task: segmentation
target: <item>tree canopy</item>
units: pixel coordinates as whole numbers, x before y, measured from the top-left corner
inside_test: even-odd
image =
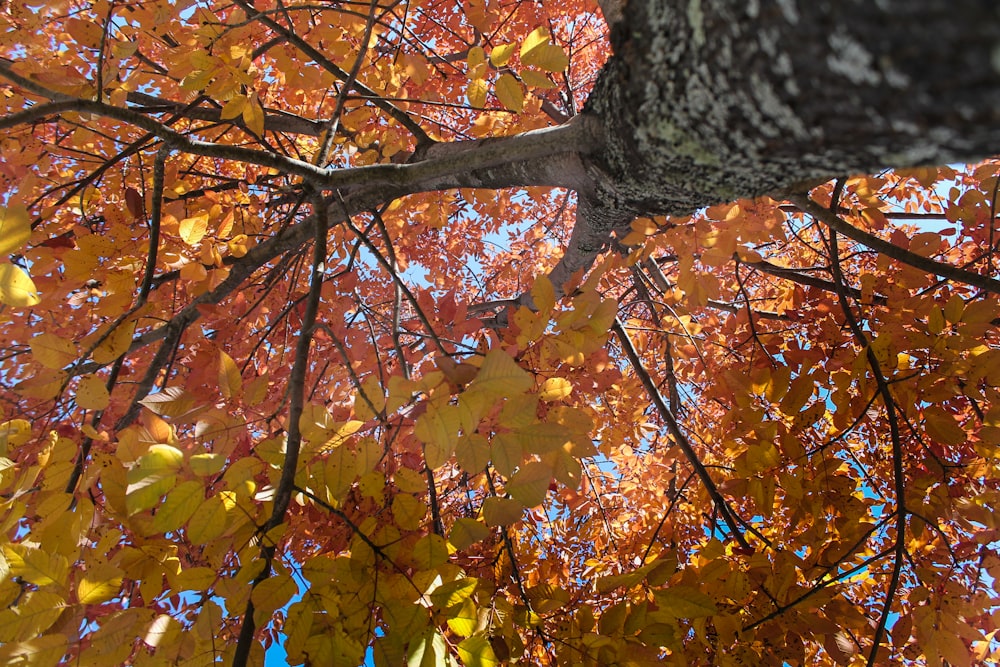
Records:
[[[0,13],[0,662],[39,665],[249,665],[279,645],[292,665],[702,664],[971,665],[997,661],[1000,473],[1000,161],[988,159],[1000,148],[1000,16],[994,2],[650,0],[538,3],[519,0],[10,0]]]

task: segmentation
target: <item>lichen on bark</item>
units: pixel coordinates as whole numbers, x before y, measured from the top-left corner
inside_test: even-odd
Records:
[[[758,2],[742,0],[632,0],[611,32],[615,53],[600,77],[585,110],[602,121],[604,150],[592,160],[611,185],[600,192],[610,208],[685,215],[702,206],[734,198],[779,192],[795,183],[884,168],[977,159],[996,151],[1000,143],[1000,74],[992,63],[1000,38],[1000,11],[995,3],[980,0],[879,2],[857,0]]]

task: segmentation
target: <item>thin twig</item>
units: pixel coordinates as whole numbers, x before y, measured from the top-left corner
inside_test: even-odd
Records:
[[[658,387],[643,364],[631,340],[620,320],[616,318],[612,328],[619,340],[625,354],[670,433],[692,466],[716,507],[717,507],[735,540],[746,550],[753,551],[752,547],[746,540],[727,502],[723,497],[709,474],[707,469],[683,432],[659,391]]]

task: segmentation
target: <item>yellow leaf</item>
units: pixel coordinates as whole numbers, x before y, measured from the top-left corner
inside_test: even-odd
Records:
[[[170,532],[179,529],[192,517],[205,500],[205,488],[202,483],[195,481],[187,481],[180,484],[168,493],[164,501],[158,508],[152,525],[155,532]]]
[[[146,473],[141,470],[133,469],[128,471],[127,476],[128,485],[126,489],[126,508],[130,516],[151,508],[158,504],[163,495],[173,488],[176,480],[175,475],[168,473]]]
[[[242,387],[242,377],[239,369],[232,358],[224,351],[220,350],[219,355],[219,384],[223,397],[230,398],[239,394]]]
[[[456,459],[460,467],[470,475],[476,475],[484,470],[490,459],[490,446],[485,437],[477,433],[459,438],[456,444]]]
[[[522,111],[524,103],[524,91],[522,86],[512,74],[505,73],[500,76],[495,85],[495,93],[498,99],[505,108],[511,111],[518,113]]]
[[[572,440],[572,433],[567,427],[557,423],[546,422],[534,424],[518,429],[515,433],[517,438],[528,454],[542,455],[559,449]]]
[[[524,84],[530,88],[553,89],[559,87],[548,76],[540,72],[528,69],[524,69],[519,72],[519,75]]]
[[[72,341],[64,339],[53,333],[42,333],[30,339],[29,344],[33,358],[44,367],[56,370],[61,369],[76,359],[77,353],[76,348]]]
[[[953,294],[944,308],[943,313],[946,320],[951,323],[957,323],[961,321],[961,318],[965,308],[965,302],[959,294]]]
[[[209,216],[207,212],[199,215],[181,220],[178,224],[178,232],[182,240],[190,246],[194,246],[201,242],[207,232]]]
[[[545,381],[538,396],[544,401],[549,402],[561,399],[571,395],[574,385],[564,378],[553,377]]]
[[[18,205],[14,205],[7,207],[0,207],[0,256],[5,256],[14,253],[20,252],[31,236],[30,221],[26,207]]]
[[[179,387],[168,387],[143,399],[139,403],[155,414],[160,416],[173,418],[190,417],[201,410],[197,404],[195,398]]]
[[[537,277],[530,293],[537,311],[547,316],[552,310],[555,304],[555,291],[552,283],[548,276],[544,275]]]
[[[31,438],[31,423],[23,419],[14,419],[0,423],[0,453],[7,454],[10,447],[18,447],[28,442]]]
[[[25,271],[18,267],[8,263],[1,263],[0,268],[0,303],[16,307],[30,307],[40,302],[35,285],[32,280]]]
[[[479,521],[469,518],[461,518],[456,520],[449,535],[449,541],[455,548],[460,550],[465,549],[472,545],[485,539],[489,536],[490,530],[486,525]]]
[[[0,663],[7,665],[23,665],[32,667],[54,665],[60,664],[67,650],[68,643],[67,636],[60,634],[35,637],[22,641],[0,646]]]
[[[465,639],[458,644],[458,652],[463,665],[470,667],[493,667],[501,663],[495,654],[489,640],[484,635],[475,635]]]
[[[506,65],[516,49],[516,45],[511,43],[494,46],[490,54],[490,61],[494,67],[500,68]]]
[[[242,111],[243,119],[251,133],[259,137],[264,136],[265,118],[264,111],[255,93],[252,93]]]
[[[508,526],[520,520],[522,516],[523,507],[518,501],[509,498],[489,497],[483,503],[482,510],[485,521],[488,526]]]
[[[329,498],[339,502],[348,492],[358,476],[353,453],[344,447],[338,447],[329,452],[322,468],[323,482],[326,487]]]
[[[479,46],[475,46],[471,48],[470,47],[467,58],[468,67],[470,71],[475,70],[485,63],[486,58],[483,48]]]
[[[543,27],[538,27],[529,34],[523,41],[520,50],[520,55],[522,59],[527,54],[536,48],[547,43],[549,39],[548,31]]]
[[[106,408],[110,401],[110,395],[103,380],[95,374],[90,374],[81,377],[78,383],[76,394],[76,403],[81,408],[89,410],[102,410]]]
[[[242,115],[247,103],[247,98],[243,95],[238,95],[225,104],[220,113],[221,120],[231,120]]]
[[[549,72],[562,72],[569,65],[569,60],[562,47],[549,43],[542,43],[521,56],[522,65],[535,66]]]
[[[364,474],[374,469],[376,465],[380,462],[383,456],[383,449],[377,440],[371,437],[364,437],[359,440],[356,446],[355,463],[359,474]]]
[[[435,589],[430,595],[431,600],[438,609],[448,609],[457,605],[461,604],[466,600],[470,598],[477,588],[478,579],[474,578],[461,578],[448,582]]]
[[[488,87],[486,79],[473,79],[468,82],[466,93],[470,106],[477,109],[481,109],[485,106]]]
[[[436,397],[427,403],[425,413],[418,418],[414,426],[414,435],[425,444],[424,455],[428,467],[432,469],[438,468],[446,463],[454,451],[458,439],[459,423],[459,415],[456,407],[448,404]]]
[[[255,614],[262,614],[268,619],[275,610],[282,608],[299,590],[290,576],[284,575],[281,576],[273,576],[259,583],[254,589],[251,598],[256,608]]]
[[[533,380],[530,374],[518,365],[516,361],[503,351],[499,350],[491,350],[486,355],[475,379],[470,385],[469,390],[482,391],[497,397],[508,397],[525,392],[533,386]]]
[[[79,580],[77,586],[77,599],[84,604],[98,604],[108,601],[119,594],[123,576],[122,571],[117,567],[108,563],[100,563],[95,566],[90,566]]]
[[[159,646],[170,646],[178,640],[182,627],[177,620],[166,614],[161,614],[149,624],[143,638],[144,642],[151,647],[156,648]]]
[[[112,362],[129,350],[136,325],[135,321],[127,321],[119,324],[94,350],[91,356],[94,362],[101,364],[107,364]]]
[[[397,525],[404,530],[415,530],[419,529],[426,515],[427,510],[427,506],[412,495],[406,494],[399,494],[393,499],[392,508],[393,516]]]
[[[537,411],[539,400],[539,394],[520,394],[506,399],[497,421],[498,425],[513,429],[529,426],[538,422]]]
[[[379,378],[375,375],[369,375],[361,384],[360,390],[355,394],[354,407],[355,416],[362,421],[366,421],[375,417],[377,413],[372,410],[379,412],[384,411],[386,400]]]
[[[513,433],[501,433],[494,436],[491,445],[491,458],[495,469],[503,475],[510,476],[521,463],[524,458],[524,449],[519,438]]]
[[[711,597],[690,586],[673,586],[666,589],[655,591],[654,595],[660,610],[677,618],[690,619],[711,616],[719,612]]]
[[[421,538],[414,546],[411,553],[411,557],[416,567],[421,570],[429,570],[434,568],[447,562],[449,554],[447,544],[441,536],[434,534],[429,534]]]
[[[472,599],[467,599],[453,609],[449,610],[448,614],[447,625],[455,634],[461,637],[467,637],[472,635],[478,626],[479,621],[478,606]]]
[[[10,573],[38,586],[45,586],[53,584],[60,585],[65,584],[69,569],[69,565],[65,557],[59,554],[51,554],[36,548],[27,547],[20,545],[6,545],[4,551],[10,564]]]
[[[925,427],[929,435],[940,443],[947,445],[957,445],[967,441],[967,436],[965,432],[952,416],[937,406],[929,406],[924,410],[925,422]]]
[[[219,536],[225,530],[227,517],[225,501],[219,496],[213,496],[204,501],[200,506],[193,518],[188,524],[185,531],[189,541],[196,545],[204,545]]]
[[[393,477],[396,485],[400,490],[409,493],[422,493],[427,491],[427,479],[416,471],[409,468],[398,468]]]
[[[222,471],[226,461],[225,457],[217,453],[204,453],[192,455],[189,462],[192,472],[196,475],[200,477],[215,475]]]
[[[218,571],[212,568],[206,567],[193,567],[184,570],[178,575],[171,580],[170,585],[173,590],[178,591],[205,591],[219,579],[220,575]]]
[[[549,467],[539,461],[533,461],[524,465],[515,473],[506,486],[507,493],[526,507],[530,508],[540,505],[544,500],[553,474]]]

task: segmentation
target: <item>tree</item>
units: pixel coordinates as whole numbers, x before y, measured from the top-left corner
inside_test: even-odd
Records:
[[[1,274],[0,657],[35,664],[259,664],[267,647],[281,642],[291,664],[550,664],[974,664],[996,659],[1000,345],[996,229],[1000,163],[984,159],[1000,146],[1000,18],[994,2],[754,2],[719,0],[533,3],[506,0],[325,2],[8,2],[2,12]]]

